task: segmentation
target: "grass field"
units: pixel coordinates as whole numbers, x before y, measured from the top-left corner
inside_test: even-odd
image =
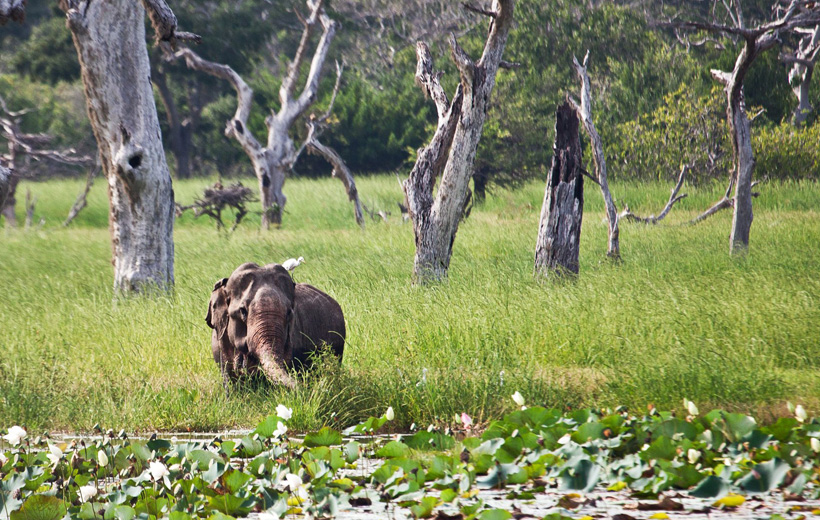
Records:
[[[230,237],[218,234],[210,221],[184,216],[176,226],[176,289],[171,296],[113,301],[105,182],[95,184],[88,207],[68,230],[60,225],[82,184],[70,181],[20,185],[38,197],[37,215],[47,219],[44,229],[0,230],[0,414],[2,425],[25,424],[31,429],[87,430],[99,422],[104,428],[200,430],[254,425],[281,402],[295,408],[291,428],[314,428],[325,423],[350,423],[393,405],[398,427],[448,421],[462,411],[483,422],[515,407],[509,396],[518,389],[530,403],[561,407],[626,405],[680,408],[683,397],[694,400],[703,411],[712,406],[755,412],[763,419],[785,411],[785,401],[800,402],[816,415],[820,407],[820,187],[814,184],[764,184],[756,209],[749,257],[738,261],[727,255],[731,213],[727,211],[696,227],[678,225],[718,198],[722,188],[687,188],[690,194],[660,226],[622,225],[622,264],[604,262],[606,231],[599,194],[589,189],[581,248],[581,275],[575,283],[545,283],[532,278],[534,242],[543,191],[540,181],[513,192],[497,191],[463,223],[456,240],[449,282],[433,288],[412,287],[413,238],[410,223],[402,223],[396,203],[403,198],[395,177],[372,177],[358,180],[364,204],[393,213],[388,223],[370,221],[364,233],[357,228],[339,181],[293,179],[285,186],[289,201],[282,229],[263,234],[252,217]],[[203,323],[211,286],[244,261],[277,262],[300,254],[308,260],[294,275],[328,292],[342,304],[349,328],[343,367],[329,367],[293,392],[259,388],[225,398],[210,350],[210,329]],[[668,196],[668,185],[614,185],[614,196],[642,214],[659,210]],[[175,183],[177,200],[187,204],[208,182],[200,180]]]

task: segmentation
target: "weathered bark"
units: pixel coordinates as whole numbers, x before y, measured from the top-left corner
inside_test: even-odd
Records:
[[[675,22],[664,25],[672,27],[733,35],[743,38],[744,44],[731,73],[712,69],[712,76],[724,85],[727,96],[727,117],[732,137],[735,165],[730,181],[735,187],[735,196],[731,199],[734,209],[730,246],[730,254],[744,254],[748,251],[751,226],[753,221],[752,198],[752,181],[755,162],[751,141],[751,124],[746,112],[744,93],[744,80],[755,58],[778,43],[780,33],[800,27],[820,25],[820,5],[799,0],[792,0],[782,17],[774,21],[751,28],[745,26],[738,3],[737,15],[734,19],[734,26],[696,22]],[[724,199],[729,199],[728,192]]]
[[[619,217],[621,219],[625,218],[630,221],[647,224],[656,224],[665,218],[669,213],[675,204],[681,200],[687,197],[687,194],[678,195],[683,184],[687,171],[693,167],[693,165],[684,165],[681,169],[677,183],[671,192],[669,200],[658,216],[652,215],[648,217],[642,217],[633,213],[626,204]]]
[[[809,31],[801,41],[794,55],[783,58],[786,63],[793,63],[788,78],[794,94],[798,100],[798,104],[794,112],[792,121],[795,126],[801,126],[805,123],[813,111],[809,96],[812,79],[816,61],[820,52],[820,24],[813,29]]]
[[[602,140],[595,127],[592,117],[591,94],[590,79],[587,73],[589,55],[588,51],[581,65],[574,56],[572,61],[581,84],[581,104],[568,96],[567,100],[575,110],[585,129],[591,141],[597,181],[600,187],[605,204],[608,227],[608,247],[607,256],[616,260],[620,258],[619,233],[619,216],[608,185],[607,169]]]
[[[449,103],[439,81],[441,73],[434,73],[432,59],[426,44],[419,42],[417,46],[418,62],[416,80],[426,94],[436,103],[439,119],[437,129],[430,143],[419,151],[417,159],[408,179],[403,183],[410,215],[413,221],[416,244],[414,276],[417,283],[426,283],[447,277],[454,239],[465,208],[478,143],[481,135],[497,73],[502,61],[502,55],[513,20],[514,0],[494,0],[492,10],[484,13],[491,17],[490,30],[481,58],[475,63],[460,47],[454,35],[450,37],[452,56],[460,75],[460,84],[453,101]],[[435,199],[432,194],[436,178],[441,173],[441,179]]]
[[[578,275],[579,269],[579,255],[580,237],[583,214],[583,188],[582,161],[578,119],[574,110],[567,102],[556,110],[555,136],[552,165],[548,177],[541,214],[535,252],[535,272],[546,277],[552,274],[562,276],[569,273]]]
[[[323,0],[306,0],[311,12],[304,20],[305,26],[300,43],[279,91],[280,110],[272,112],[265,120],[268,130],[267,141],[264,146],[252,135],[247,124],[252,102],[253,91],[231,67],[205,60],[189,49],[183,49],[171,55],[170,59],[184,58],[188,67],[229,81],[237,93],[237,110],[232,120],[228,122],[225,134],[237,140],[250,160],[259,183],[260,197],[263,212],[262,227],[269,230],[271,224],[280,225],[287,198],[283,192],[285,180],[297,157],[297,150],[288,133],[295,121],[301,117],[316,100],[320,77],[329,48],[339,25],[325,13]],[[317,25],[321,25],[323,31],[313,55],[307,78],[300,94],[294,98],[300,71],[314,30]]]
[[[12,170],[8,170],[9,172],[8,183],[6,193],[5,201],[0,212],[0,216],[4,217],[8,226],[13,227],[17,227],[16,208],[16,190],[20,180],[20,177]]]
[[[169,288],[174,282],[174,245],[173,241],[174,199],[170,175],[163,151],[156,108],[150,81],[150,66],[145,41],[144,11],[139,4],[129,0],[111,0],[100,2],[86,0],[70,2],[67,8],[67,17],[79,58],[90,120],[98,145],[103,171],[108,181],[110,206],[109,221],[112,240],[115,289],[124,292],[138,292],[151,286]],[[161,39],[173,39],[173,32],[165,28],[160,34]]]

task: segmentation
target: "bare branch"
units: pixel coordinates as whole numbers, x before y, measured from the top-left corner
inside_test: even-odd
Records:
[[[419,41],[416,48],[417,54],[417,66],[415,78],[417,84],[422,90],[425,95],[430,97],[436,105],[438,115],[439,127],[447,116],[450,108],[450,104],[447,98],[447,95],[440,83],[440,79],[443,73],[439,71],[433,71],[434,63],[429,48],[426,43]]]
[[[449,41],[451,48],[451,57],[460,73],[462,83],[466,89],[472,89],[475,71],[475,64],[473,61],[461,47],[458,43],[455,34],[451,32]]]
[[[520,68],[522,66],[521,63],[515,62],[510,62],[505,60],[501,60],[499,63],[499,68],[508,70]]]
[[[339,26],[338,23],[325,14],[324,9],[319,12],[319,20],[323,28],[323,33],[318,43],[313,56],[305,85],[296,103],[292,108],[283,106],[280,112],[287,112],[289,116],[289,120],[293,121],[304,113],[311,105],[317,96],[322,69],[331,43]],[[317,0],[317,5],[321,5],[321,1]]]
[[[631,221],[647,224],[656,224],[666,217],[677,202],[687,197],[687,194],[678,195],[683,184],[686,174],[694,165],[691,164],[682,166],[677,182],[676,186],[672,189],[670,197],[666,205],[658,216],[652,215],[648,217],[641,217],[631,212],[627,204],[625,208],[619,216],[621,218],[626,218]]]
[[[289,65],[287,74],[281,85],[279,93],[280,101],[283,107],[288,104],[293,93],[299,76],[299,72],[314,28],[316,24],[319,20],[320,12],[323,8],[323,0],[317,0],[307,18],[302,17],[298,11],[294,10],[304,27],[300,42],[293,60]]]
[[[602,140],[595,127],[592,117],[590,79],[587,72],[587,67],[589,59],[589,51],[587,51],[583,66],[573,55],[573,63],[581,85],[581,102],[580,106],[571,96],[567,96],[567,101],[576,112],[588,135],[592,144],[594,164],[596,168],[597,178],[605,204],[609,230],[609,242],[607,256],[616,259],[620,258],[619,235],[619,219],[616,207],[609,189],[607,177],[607,169]]]
[[[84,189],[78,196],[71,208],[67,217],[63,224],[64,227],[69,226],[72,222],[87,205],[87,197],[93,184],[94,177],[101,171],[101,164],[98,162],[95,168],[90,168],[88,172]]]
[[[142,0],[143,5],[147,12],[156,33],[156,42],[169,42],[172,48],[175,47],[177,41],[191,41],[197,43],[201,43],[201,36],[187,32],[177,32],[177,18],[165,0]]]
[[[496,11],[488,10],[475,6],[467,2],[462,2],[462,6],[467,10],[478,14],[490,17],[494,19],[499,15]]]
[[[230,137],[234,137],[246,151],[251,150],[257,151],[261,149],[261,145],[253,135],[248,127],[247,122],[252,105],[253,91],[241,77],[231,67],[203,59],[189,48],[184,48],[166,57],[170,60],[183,58],[188,68],[209,74],[209,75],[229,81],[237,94],[237,108],[233,119],[228,123],[225,134]]]

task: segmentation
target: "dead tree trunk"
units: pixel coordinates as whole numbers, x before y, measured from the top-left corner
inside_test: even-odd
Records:
[[[552,164],[548,177],[541,214],[535,254],[535,272],[546,277],[552,274],[562,276],[568,273],[577,275],[579,271],[579,251],[583,212],[583,186],[582,161],[578,119],[574,110],[567,102],[556,110],[555,138]]]
[[[20,180],[20,178],[12,168],[9,171],[8,183],[6,193],[5,201],[0,212],[0,216],[4,217],[8,226],[13,227],[17,227],[16,208],[16,190]]]
[[[619,234],[619,220],[618,213],[609,189],[607,175],[607,169],[602,140],[596,129],[592,119],[591,94],[590,79],[587,73],[587,68],[589,57],[588,51],[581,65],[574,56],[573,63],[581,84],[581,104],[577,103],[572,97],[568,96],[568,102],[573,106],[591,141],[597,181],[600,187],[605,204],[608,227],[608,247],[607,256],[616,260],[620,258]]]
[[[109,222],[112,239],[115,289],[122,292],[139,292],[151,286],[169,288],[174,282],[174,245],[173,241],[174,199],[171,180],[162,145],[156,107],[150,80],[150,66],[145,41],[144,9],[133,0],[110,0],[103,2],[84,0],[68,0],[64,6],[81,67],[90,121],[98,144],[102,168],[108,181],[110,207]],[[176,32],[176,19],[163,0],[144,0],[145,7],[157,32],[157,39],[173,42],[183,34]]]
[[[442,73],[433,71],[433,62],[428,46],[422,42],[417,43],[418,62],[416,80],[420,87],[435,102],[438,113],[438,127],[430,143],[419,151],[417,159],[408,179],[403,183],[408,209],[413,222],[416,246],[414,277],[418,284],[446,279],[456,233],[465,208],[476,151],[483,127],[498,69],[507,65],[501,58],[513,20],[514,0],[494,0],[492,10],[488,11],[464,5],[491,18],[490,29],[481,58],[475,63],[459,45],[454,34],[450,38],[452,57],[459,71],[461,81],[451,104],[439,82]],[[439,173],[441,178],[435,200],[432,193]]]
[[[755,162],[751,141],[751,123],[746,111],[744,92],[745,77],[754,61],[759,55],[777,44],[781,33],[800,27],[814,26],[820,23],[820,5],[799,0],[792,0],[782,17],[777,20],[748,29],[743,20],[740,3],[736,0],[737,13],[733,26],[699,22],[671,22],[665,26],[739,36],[745,42],[732,72],[712,70],[712,76],[724,85],[727,96],[727,117],[732,137],[735,165],[730,184],[734,183],[735,193],[733,200],[734,211],[730,243],[730,254],[744,254],[748,251],[751,225],[753,220],[752,199],[752,181]]]
[[[809,30],[800,42],[794,54],[783,58],[786,63],[792,63],[788,78],[792,90],[798,101],[798,105],[795,109],[792,121],[795,126],[800,126],[806,123],[813,110],[809,97],[811,84],[816,61],[820,52],[820,24],[813,29]]]
[[[329,48],[338,26],[325,12],[323,0],[306,0],[311,13],[303,20],[304,29],[298,49],[279,90],[280,109],[271,113],[265,120],[268,130],[266,145],[260,144],[250,131],[247,122],[252,102],[253,91],[235,71],[228,66],[205,60],[189,49],[183,49],[172,55],[171,59],[184,58],[188,67],[229,81],[237,93],[238,105],[233,119],[228,122],[225,134],[237,140],[251,161],[259,183],[260,197],[263,212],[262,227],[269,230],[271,224],[281,225],[283,209],[287,201],[283,188],[286,177],[297,157],[297,151],[289,133],[295,121],[301,117],[316,100],[321,73]],[[323,31],[314,53],[307,78],[301,93],[294,98],[300,70],[316,25],[321,25]]]

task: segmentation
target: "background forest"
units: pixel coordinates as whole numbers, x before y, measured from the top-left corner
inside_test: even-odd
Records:
[[[708,74],[712,67],[730,71],[740,43],[729,39],[697,41],[701,36],[676,35],[672,29],[656,29],[652,22],[673,16],[706,19],[727,17],[724,7],[710,0],[686,2],[563,0],[559,1],[523,0],[517,6],[516,23],[504,56],[522,66],[499,74],[493,103],[479,148],[474,177],[477,198],[496,185],[514,185],[544,175],[550,160],[554,109],[567,92],[577,89],[570,58],[590,50],[596,124],[604,139],[611,178],[618,180],[674,179],[681,163],[696,162],[689,182],[725,178],[732,161],[722,90]],[[460,3],[441,0],[337,0],[329,6],[331,17],[343,23],[329,57],[347,63],[331,126],[322,140],[338,151],[356,175],[408,170],[435,126],[435,108],[414,84],[416,40],[428,40],[439,67],[445,68],[444,87],[451,92],[458,76],[447,56],[446,36],[453,30],[468,53],[479,51],[487,32],[481,16],[462,9]],[[22,131],[50,133],[57,143],[93,153],[95,143],[86,115],[75,48],[61,12],[51,0],[29,0],[26,24],[12,24],[3,29],[0,62],[0,93],[11,109],[37,108],[22,117]],[[277,107],[281,71],[296,48],[302,27],[294,9],[305,9],[302,2],[291,0],[179,1],[172,5],[181,23],[204,37],[196,52],[207,59],[230,65],[252,85],[256,107]],[[251,168],[241,148],[222,133],[235,108],[235,95],[227,82],[188,70],[182,62],[169,63],[152,47],[152,75],[169,165],[177,179],[198,176],[252,177]],[[755,122],[754,141],[758,178],[816,178],[820,152],[814,115],[798,130],[791,123],[797,102],[780,52],[764,53],[755,63],[745,86],[750,115],[764,110]],[[330,169],[322,160],[305,154],[294,167],[294,176],[325,176]],[[70,167],[30,163],[20,173],[29,178],[72,173]],[[745,2],[747,20],[769,19],[771,1]],[[328,65],[315,113],[326,108],[335,81]],[[258,135],[263,134],[265,110],[256,109],[248,122]],[[810,89],[813,106],[819,94],[817,87]],[[785,41],[783,53],[798,43]],[[304,125],[296,124],[293,132],[305,132]]]

